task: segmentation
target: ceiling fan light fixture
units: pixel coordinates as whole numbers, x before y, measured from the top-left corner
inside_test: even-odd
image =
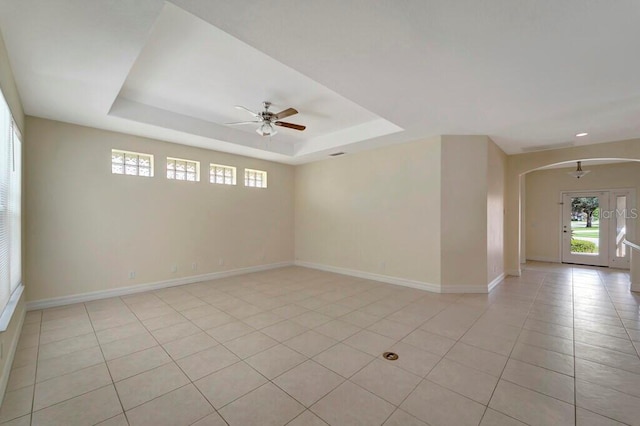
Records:
[[[589,173],[591,172],[589,170],[585,171],[582,170],[581,161],[578,161],[577,164],[577,168],[576,170],[572,172],[568,172],[569,175],[579,179]]]
[[[245,107],[238,105],[235,106],[236,109],[244,110],[256,118],[251,121],[243,121],[226,123],[224,124],[231,125],[258,124],[256,131],[260,136],[269,137],[276,135],[278,132],[275,126],[282,127],[299,131],[304,131],[307,126],[283,121],[280,120],[283,118],[298,114],[298,111],[294,108],[290,107],[277,113],[270,112],[271,102],[265,101],[264,100],[263,105],[264,110],[257,113]]]
[[[274,128],[270,122],[265,122],[255,131],[262,136],[272,136],[276,134],[277,134],[277,130]]]

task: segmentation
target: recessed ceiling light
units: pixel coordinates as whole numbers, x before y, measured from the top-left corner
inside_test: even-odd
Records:
[[[584,132],[580,133],[578,133],[574,136],[579,137],[583,137],[588,135],[588,133]]]

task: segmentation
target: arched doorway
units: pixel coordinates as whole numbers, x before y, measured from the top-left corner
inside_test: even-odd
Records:
[[[635,220],[638,214],[636,207],[636,188],[640,178],[640,163],[626,159],[589,159],[583,162],[585,173],[576,178],[576,162],[571,161],[555,163],[528,171],[521,175],[521,264],[524,260],[560,263],[567,263],[629,269],[629,251],[623,243],[625,238],[634,239]]]
[[[522,191],[523,176],[530,172],[552,165],[580,161],[609,159],[614,160],[640,161],[640,140],[630,140],[547,151],[513,155],[509,156],[508,163],[505,203],[505,234],[506,274],[519,276],[521,272],[522,245],[526,237],[523,233],[522,224],[522,205],[524,195]]]

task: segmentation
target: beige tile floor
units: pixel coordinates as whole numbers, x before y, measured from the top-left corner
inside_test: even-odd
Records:
[[[443,295],[297,267],[287,268],[28,313],[19,344],[0,416],[2,425],[171,425],[416,425],[640,425],[640,296],[628,292],[628,275],[622,271],[546,264],[529,264],[520,278],[508,278],[489,295]],[[381,352],[392,349],[401,356],[396,362],[382,360]]]

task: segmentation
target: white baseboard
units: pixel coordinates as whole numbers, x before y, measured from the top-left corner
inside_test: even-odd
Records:
[[[528,261],[532,261],[550,263],[561,263],[561,260],[557,258],[546,257],[532,256],[527,256],[526,260]]]
[[[441,293],[446,294],[488,294],[487,286],[483,285],[446,285],[446,284],[442,286]]]
[[[26,314],[26,307],[20,314],[13,338],[7,348],[5,345],[7,357],[5,366],[0,377],[0,405],[2,405],[6,391],[14,359]],[[23,292],[21,297],[26,297],[25,293]]]
[[[511,276],[520,277],[521,275],[521,269],[509,269],[511,270],[506,270],[505,273],[507,276]]]
[[[204,274],[138,285],[85,293],[27,302],[27,310],[35,310],[91,301],[95,300],[132,294],[171,287],[218,279],[233,276],[279,268],[281,267],[292,266],[295,262],[284,262],[261,265],[225,271]]]
[[[453,293],[458,294],[462,293],[475,294],[487,294],[505,278],[505,273],[502,273],[497,277],[485,286],[486,285],[446,285],[442,286],[441,293]]]
[[[441,291],[441,287],[439,284],[435,284],[402,278],[366,272],[362,271],[339,267],[303,261],[295,261],[295,265],[335,273],[366,279],[413,288],[439,293]]]
[[[488,284],[488,291],[489,293],[500,283],[505,279],[505,272],[501,273],[501,274]]]

